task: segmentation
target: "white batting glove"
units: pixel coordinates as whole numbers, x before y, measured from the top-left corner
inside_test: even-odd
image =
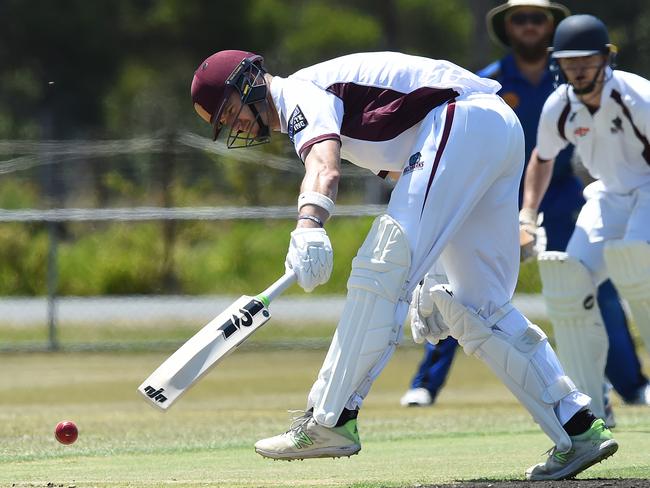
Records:
[[[427,275],[422,283],[417,286],[413,293],[409,309],[409,314],[411,322],[411,329],[413,340],[417,343],[423,343],[425,339],[432,344],[436,344],[441,340],[449,336],[449,330],[432,298],[431,291],[434,287],[442,287],[445,289],[443,285],[439,285],[435,280]]]
[[[306,292],[310,292],[319,285],[327,282],[331,275],[333,264],[333,249],[325,230],[321,228],[300,228],[294,230],[291,234],[289,249],[285,262],[285,269],[292,270],[296,274],[298,283]]]

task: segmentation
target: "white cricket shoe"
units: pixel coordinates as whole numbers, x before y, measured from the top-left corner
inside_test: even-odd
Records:
[[[285,460],[295,460],[300,459],[350,456],[358,453],[361,448],[356,419],[350,420],[340,427],[329,428],[319,425],[314,419],[310,410],[294,419],[289,430],[283,434],[260,440],[255,445],[256,452],[264,457]]]
[[[420,387],[416,388],[410,389],[401,397],[400,402],[401,405],[406,407],[411,406],[428,406],[433,404],[433,399],[429,391],[425,388]]]
[[[541,463],[531,467],[526,472],[526,478],[531,481],[550,480],[559,480],[572,478],[589,467],[613,455],[618,450],[618,443],[613,439],[611,431],[605,427],[605,422],[601,419],[596,419],[585,433],[575,436],[571,436],[572,446],[568,452],[558,452],[556,447],[552,448],[545,463]]]

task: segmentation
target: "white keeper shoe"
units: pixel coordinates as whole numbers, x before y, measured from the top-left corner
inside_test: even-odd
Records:
[[[571,436],[572,446],[568,452],[558,452],[556,447],[552,448],[545,463],[541,463],[531,467],[526,472],[526,478],[531,481],[550,480],[560,480],[572,478],[589,467],[613,455],[618,450],[618,443],[613,439],[612,434],[606,427],[603,419],[596,419],[585,433],[575,436]]]
[[[428,406],[433,404],[433,399],[429,391],[425,388],[420,387],[416,388],[410,389],[401,397],[400,402],[401,405],[406,407],[413,406]]]
[[[361,448],[357,427],[357,419],[350,420],[340,427],[329,428],[319,425],[314,419],[311,411],[306,411],[300,416],[294,419],[289,430],[283,434],[260,440],[255,445],[255,451],[264,457],[289,461],[298,459],[319,458],[350,456],[358,453]]]

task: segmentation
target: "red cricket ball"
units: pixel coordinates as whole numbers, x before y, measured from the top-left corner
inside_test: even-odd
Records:
[[[57,441],[63,444],[70,444],[74,443],[77,439],[78,435],[78,431],[77,427],[74,422],[70,421],[62,421],[57,424],[55,431],[55,437]]]

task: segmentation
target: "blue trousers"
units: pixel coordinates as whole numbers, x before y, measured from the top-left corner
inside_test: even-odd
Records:
[[[609,348],[605,373],[614,388],[624,401],[633,401],[641,388],[647,384],[648,380],[642,373],[640,364],[628,326],[617,292],[609,279],[598,288],[598,301],[609,340]],[[578,213],[585,202],[582,196],[582,188],[579,181],[573,175],[563,178],[553,179],[540,208],[544,213],[544,225],[547,236],[547,250],[564,251],[573,231]],[[458,342],[454,338],[450,337],[441,341],[435,346],[425,342],[424,356],[411,383],[411,388],[426,387],[434,400],[445,381],[451,367]]]

